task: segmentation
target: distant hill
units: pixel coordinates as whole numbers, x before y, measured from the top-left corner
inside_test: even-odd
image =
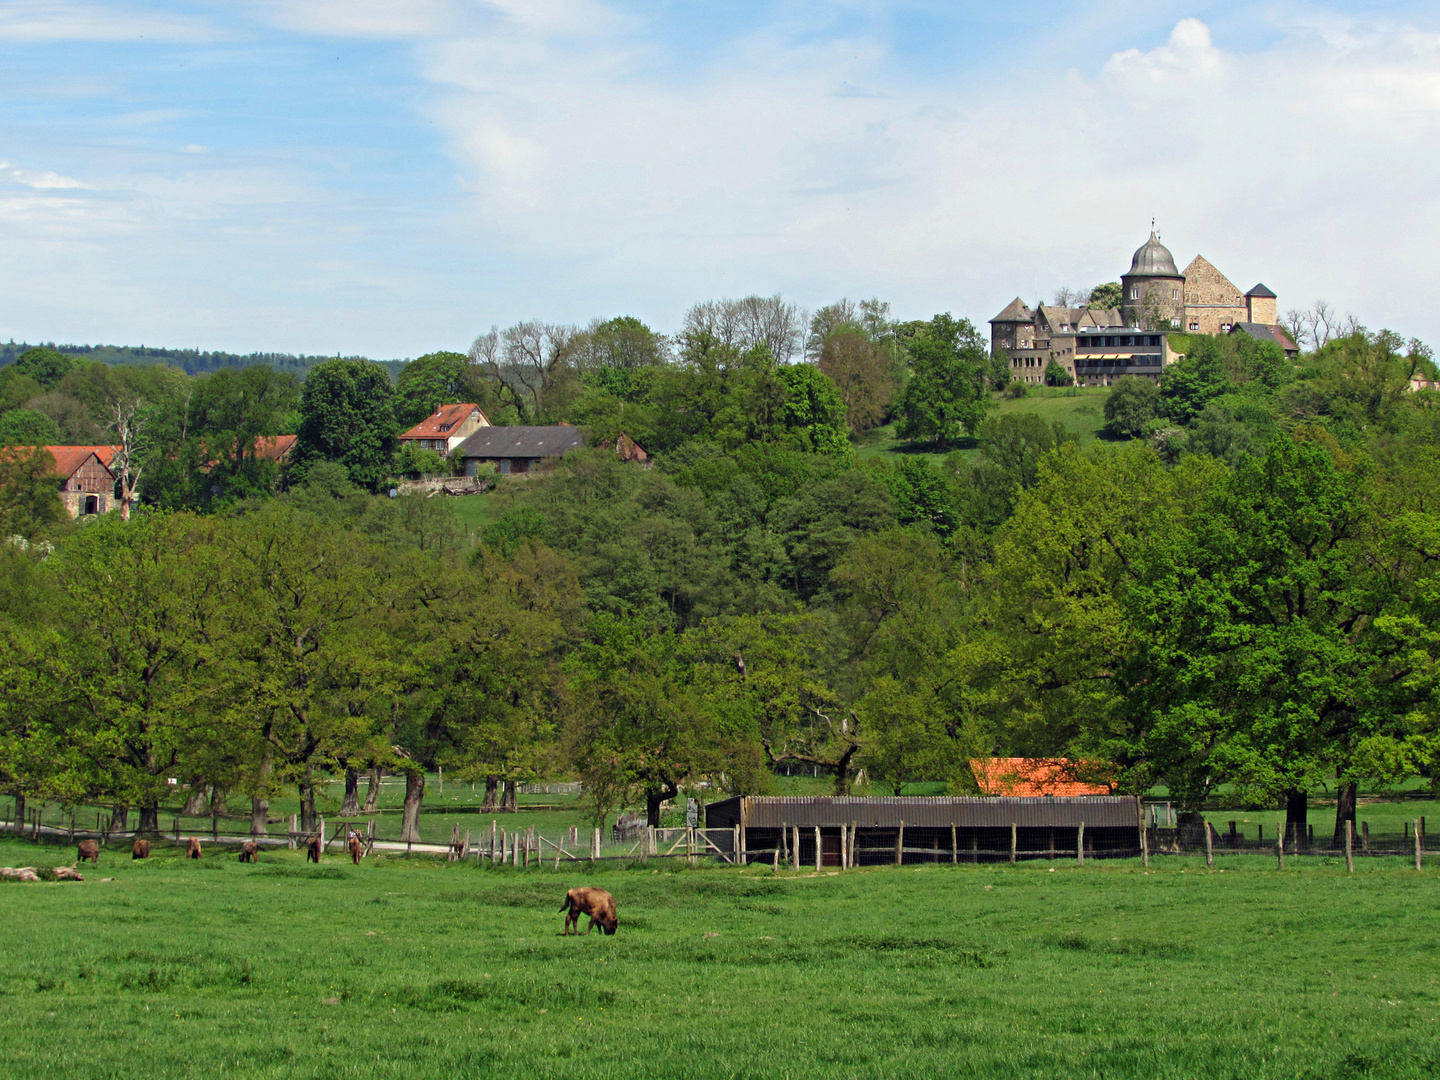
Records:
[[[181,368],[192,376],[226,368],[237,368],[266,363],[277,370],[291,372],[302,377],[310,367],[334,357],[314,355],[275,353],[236,354],[222,351],[206,351],[145,346],[86,345],[56,344],[52,342],[18,343],[12,342],[0,344],[0,367],[10,364],[27,350],[39,344],[70,356],[113,365],[151,365],[161,363]],[[407,361],[379,361],[390,370],[392,378],[396,377]],[[357,356],[346,359],[369,359]]]

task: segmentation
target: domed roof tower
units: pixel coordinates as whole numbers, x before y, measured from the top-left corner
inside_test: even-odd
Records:
[[[1134,254],[1129,272],[1122,276],[1122,301],[1121,312],[1125,325],[1147,329],[1158,329],[1167,322],[1172,328],[1183,329],[1185,277],[1177,268],[1172,253],[1160,241],[1152,223],[1150,238]]]
[[[1135,277],[1162,277],[1173,278],[1181,276],[1171,253],[1160,241],[1153,228],[1149,238],[1134,254],[1128,276]]]

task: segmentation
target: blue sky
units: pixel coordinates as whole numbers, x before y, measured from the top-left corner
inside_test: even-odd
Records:
[[[22,339],[402,356],[465,346],[480,331],[528,317],[570,323],[629,312],[668,332],[699,299],[780,292],[808,309],[844,296],[885,298],[901,318],[951,311],[983,322],[1017,294],[1028,300],[1118,277],[1155,218],[1182,265],[1201,252],[1244,289],[1263,280],[1288,309],[1322,298],[1365,322],[1440,343],[1440,316],[1430,302],[1440,237],[1440,22],[1431,3],[1095,3],[671,2],[612,0],[216,0],[209,2],[0,0],[0,335]]]

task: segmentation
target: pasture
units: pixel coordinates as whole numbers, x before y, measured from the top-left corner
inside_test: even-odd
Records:
[[[1440,1071],[1440,976],[1436,969],[1440,874],[1387,859],[1362,860],[1352,878],[1334,861],[1297,861],[1276,872],[1273,859],[1235,855],[1209,873],[1200,859],[1156,858],[1147,874],[1136,861],[882,868],[823,875],[670,864],[600,871],[490,868],[395,856],[306,867],[299,852],[265,851],[258,866],[241,865],[229,848],[186,863],[172,846],[143,864],[110,847],[83,883],[0,884],[0,1075],[68,1077],[878,1077],[1424,1077]],[[619,933],[562,939],[564,890],[580,883],[608,888],[619,900]],[[0,866],[70,863],[73,848],[0,840]]]

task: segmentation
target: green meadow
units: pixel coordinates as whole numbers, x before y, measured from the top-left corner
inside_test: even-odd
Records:
[[[1440,875],[1396,859],[1362,859],[1351,877],[1336,860],[1291,860],[1282,873],[1268,857],[1231,856],[1211,873],[1200,859],[1156,858],[1147,873],[1137,861],[883,868],[825,874],[685,865],[513,870],[393,856],[307,866],[296,852],[266,851],[254,867],[215,847],[195,862],[162,845],[146,863],[109,848],[82,883],[0,884],[0,1075],[20,1077],[939,1077],[1430,1077],[1440,1071],[1440,987],[1437,957]],[[602,886],[617,896],[621,922],[617,935],[561,938],[563,892],[578,883]],[[69,864],[73,848],[0,840],[0,866]]]

